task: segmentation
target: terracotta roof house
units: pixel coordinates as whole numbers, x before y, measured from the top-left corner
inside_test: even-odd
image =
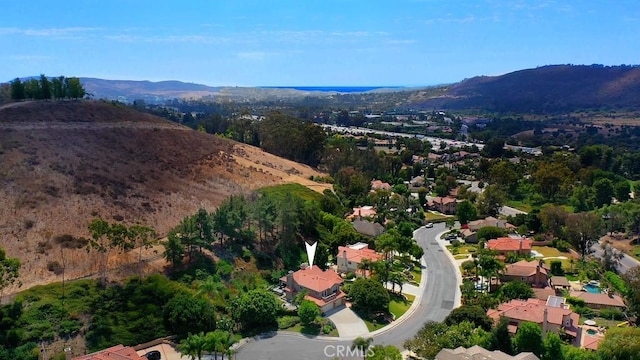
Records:
[[[621,297],[617,295],[611,295],[603,293],[592,293],[584,291],[571,291],[570,294],[571,297],[579,298],[585,301],[585,305],[590,308],[598,309],[609,308],[625,309],[626,305]]]
[[[506,354],[498,350],[492,351],[487,350],[477,345],[475,345],[469,348],[459,347],[455,349],[443,349],[435,356],[435,360],[540,360],[537,356],[529,352],[524,352],[514,356]]]
[[[371,262],[375,262],[384,259],[384,255],[376,252],[372,249],[368,248],[368,244],[362,243],[357,243],[352,245],[338,247],[337,262],[337,270],[341,273],[347,273],[352,272],[358,274],[362,271],[358,271],[358,265],[362,263],[363,259],[367,259]]]
[[[362,234],[372,237],[376,237],[382,234],[385,230],[384,226],[376,222],[360,219],[355,219],[352,224],[356,231]]]
[[[548,286],[548,278],[549,270],[539,261],[535,260],[531,261],[522,260],[515,263],[506,265],[503,273],[500,278],[503,282],[519,280],[527,283],[533,286],[542,288]]]
[[[506,255],[510,253],[515,253],[526,256],[530,255],[532,247],[533,240],[529,238],[522,238],[500,237],[501,238],[493,239],[489,240],[486,244],[486,248],[492,250],[496,251],[502,255]]]
[[[285,285],[284,290],[288,301],[293,301],[294,296],[299,292],[306,290],[307,294],[304,299],[312,301],[318,305],[323,313],[344,305],[345,295],[340,289],[340,285],[343,283],[343,279],[334,271],[330,269],[324,271],[316,266],[308,266],[304,263],[299,270],[295,272],[291,271],[279,280]]]
[[[390,191],[392,187],[389,183],[381,181],[382,180],[372,180],[371,183],[371,190],[376,190],[380,189],[381,190],[385,190]]]
[[[73,358],[73,360],[147,360],[146,358],[139,355],[136,352],[132,347],[126,347],[122,345],[118,345],[94,353]]]
[[[522,322],[532,322],[541,326],[543,335],[550,331],[557,333],[561,328],[569,336],[576,338],[578,334],[579,315],[568,308],[568,306],[562,301],[554,301],[550,302],[539,299],[520,300],[516,299],[499,305],[498,309],[491,309],[487,311],[487,315],[492,318],[497,323],[502,315],[508,318],[510,323],[509,329],[511,333],[516,333],[518,325]],[[559,297],[549,297],[555,299]]]
[[[457,200],[453,197],[447,196],[445,197],[434,197],[428,200],[427,205],[430,209],[435,210],[444,214],[455,214],[457,207]]]
[[[353,208],[353,212],[349,215],[348,214],[347,219],[353,219],[365,217],[375,217],[377,214],[376,210],[371,206],[360,206],[362,207],[357,207]]]

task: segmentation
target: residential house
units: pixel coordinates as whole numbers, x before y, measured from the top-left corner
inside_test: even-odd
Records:
[[[470,243],[474,244],[478,243],[477,232],[472,230],[468,228],[461,230],[460,234],[466,243]]]
[[[148,359],[137,354],[135,350],[131,347],[126,347],[122,345],[117,345],[94,353],[73,358],[73,360],[146,360]]]
[[[409,182],[412,187],[421,187],[425,185],[425,177],[420,175],[421,176],[416,176],[412,178]]]
[[[541,326],[543,336],[549,331],[557,333],[562,329],[566,335],[573,337],[575,339],[578,335],[579,314],[573,312],[565,302],[563,298],[553,296],[546,301],[539,299],[529,299],[525,300],[515,299],[508,302],[500,304],[497,309],[489,309],[486,314],[497,323],[502,316],[506,317],[509,321],[509,333],[515,334],[520,323],[525,322],[532,322]]]
[[[323,313],[339,307],[345,304],[345,294],[340,290],[340,286],[344,281],[333,269],[323,270],[316,266],[310,266],[303,264],[300,270],[294,272],[290,270],[288,274],[279,280],[285,285],[284,290],[288,301],[293,301],[295,295],[302,291],[308,291],[304,298],[317,304]]]
[[[558,293],[562,292],[562,290],[567,290],[571,289],[571,285],[566,277],[562,276],[553,276],[549,279],[549,283],[552,288]]]
[[[509,254],[518,254],[524,256],[529,256],[532,249],[533,239],[520,237],[516,238],[508,237],[499,237],[501,238],[493,239],[489,240],[486,244],[486,248],[497,252],[500,254],[505,256]]]
[[[506,265],[503,273],[500,278],[503,282],[519,280],[524,282],[532,286],[543,288],[547,286],[549,281],[548,275],[549,271],[545,266],[543,262],[535,260],[531,261],[522,260],[515,263]]]
[[[586,306],[590,308],[597,309],[618,309],[622,310],[626,309],[626,305],[621,297],[617,295],[612,294],[600,293],[592,293],[584,291],[571,291],[570,294],[571,297],[578,298],[584,300]]]
[[[448,196],[444,197],[435,197],[428,199],[427,206],[431,209],[442,213],[451,215],[456,213],[457,205],[457,200],[453,197]]]
[[[364,243],[357,243],[352,245],[338,247],[337,262],[337,269],[339,273],[347,273],[352,272],[358,274],[362,273],[358,268],[365,258],[371,262],[375,262],[384,259],[384,255],[376,252],[368,247],[368,244]]]
[[[492,351],[487,350],[477,345],[475,345],[469,348],[459,347],[455,349],[450,349],[444,348],[435,356],[435,360],[540,360],[537,356],[530,352],[523,352],[513,356],[504,353],[498,350]]]
[[[509,230],[515,230],[517,227],[509,223],[505,220],[498,219],[494,217],[487,217],[484,219],[476,220],[468,222],[468,228],[472,231],[476,232],[483,227],[489,227],[489,226],[501,228]]]
[[[352,223],[355,230],[360,233],[372,237],[376,237],[382,234],[385,230],[384,226],[378,223],[362,219],[355,219]]]
[[[362,207],[357,207],[353,208],[353,212],[349,215],[348,214],[347,219],[354,219],[366,217],[375,217],[377,214],[376,210],[371,206],[360,206]]]
[[[378,190],[382,190],[391,191],[392,187],[389,183],[381,181],[382,180],[372,180],[371,183],[371,190],[373,191]]]

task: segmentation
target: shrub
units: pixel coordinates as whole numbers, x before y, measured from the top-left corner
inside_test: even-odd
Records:
[[[284,316],[277,319],[278,327],[278,329],[286,329],[291,327],[294,326],[300,322],[300,318],[296,316]]]
[[[604,308],[606,309],[601,309],[599,312],[600,317],[607,319],[616,320],[624,320],[624,315],[622,311],[618,309],[608,309]]]
[[[569,304],[574,306],[575,307],[583,307],[585,306],[585,302],[583,299],[572,297],[567,297],[566,300]]]
[[[560,261],[555,260],[551,262],[551,268],[550,270],[553,275],[559,276],[564,275],[564,272],[562,268],[562,262]]]
[[[50,271],[57,275],[58,275],[62,274],[63,270],[63,268],[61,264],[57,261],[53,260],[55,261],[48,261],[47,266],[48,271]]]
[[[556,249],[561,252],[568,252],[571,246],[571,244],[566,241],[562,240],[558,240],[555,244]]]

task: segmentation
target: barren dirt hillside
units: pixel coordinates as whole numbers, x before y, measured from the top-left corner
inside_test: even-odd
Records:
[[[29,102],[0,107],[0,245],[6,249],[8,255],[22,259],[21,280],[23,287],[60,280],[60,276],[48,269],[53,261],[61,262],[61,249],[54,239],[61,235],[88,236],[87,225],[95,217],[149,225],[163,235],[184,217],[193,214],[201,207],[211,211],[229,195],[249,192],[260,187],[288,182],[300,182],[321,192],[326,186],[309,181],[310,175],[321,175],[309,167],[268,154],[259,149],[189,129],[153,116],[101,101],[76,102]],[[65,250],[66,278],[83,276],[97,270],[84,249]],[[5,289],[5,294],[17,289]]]

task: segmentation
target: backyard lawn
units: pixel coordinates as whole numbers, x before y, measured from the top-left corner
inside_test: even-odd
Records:
[[[544,258],[548,258],[551,257],[551,259],[544,260],[549,267],[552,261],[560,261],[565,272],[570,272],[571,268],[575,269],[577,259],[572,265],[570,259],[574,258],[570,252],[565,253],[561,252],[555,248],[550,247],[546,246],[533,246],[532,249],[543,255]],[[563,257],[567,259],[558,259],[558,257]]]

